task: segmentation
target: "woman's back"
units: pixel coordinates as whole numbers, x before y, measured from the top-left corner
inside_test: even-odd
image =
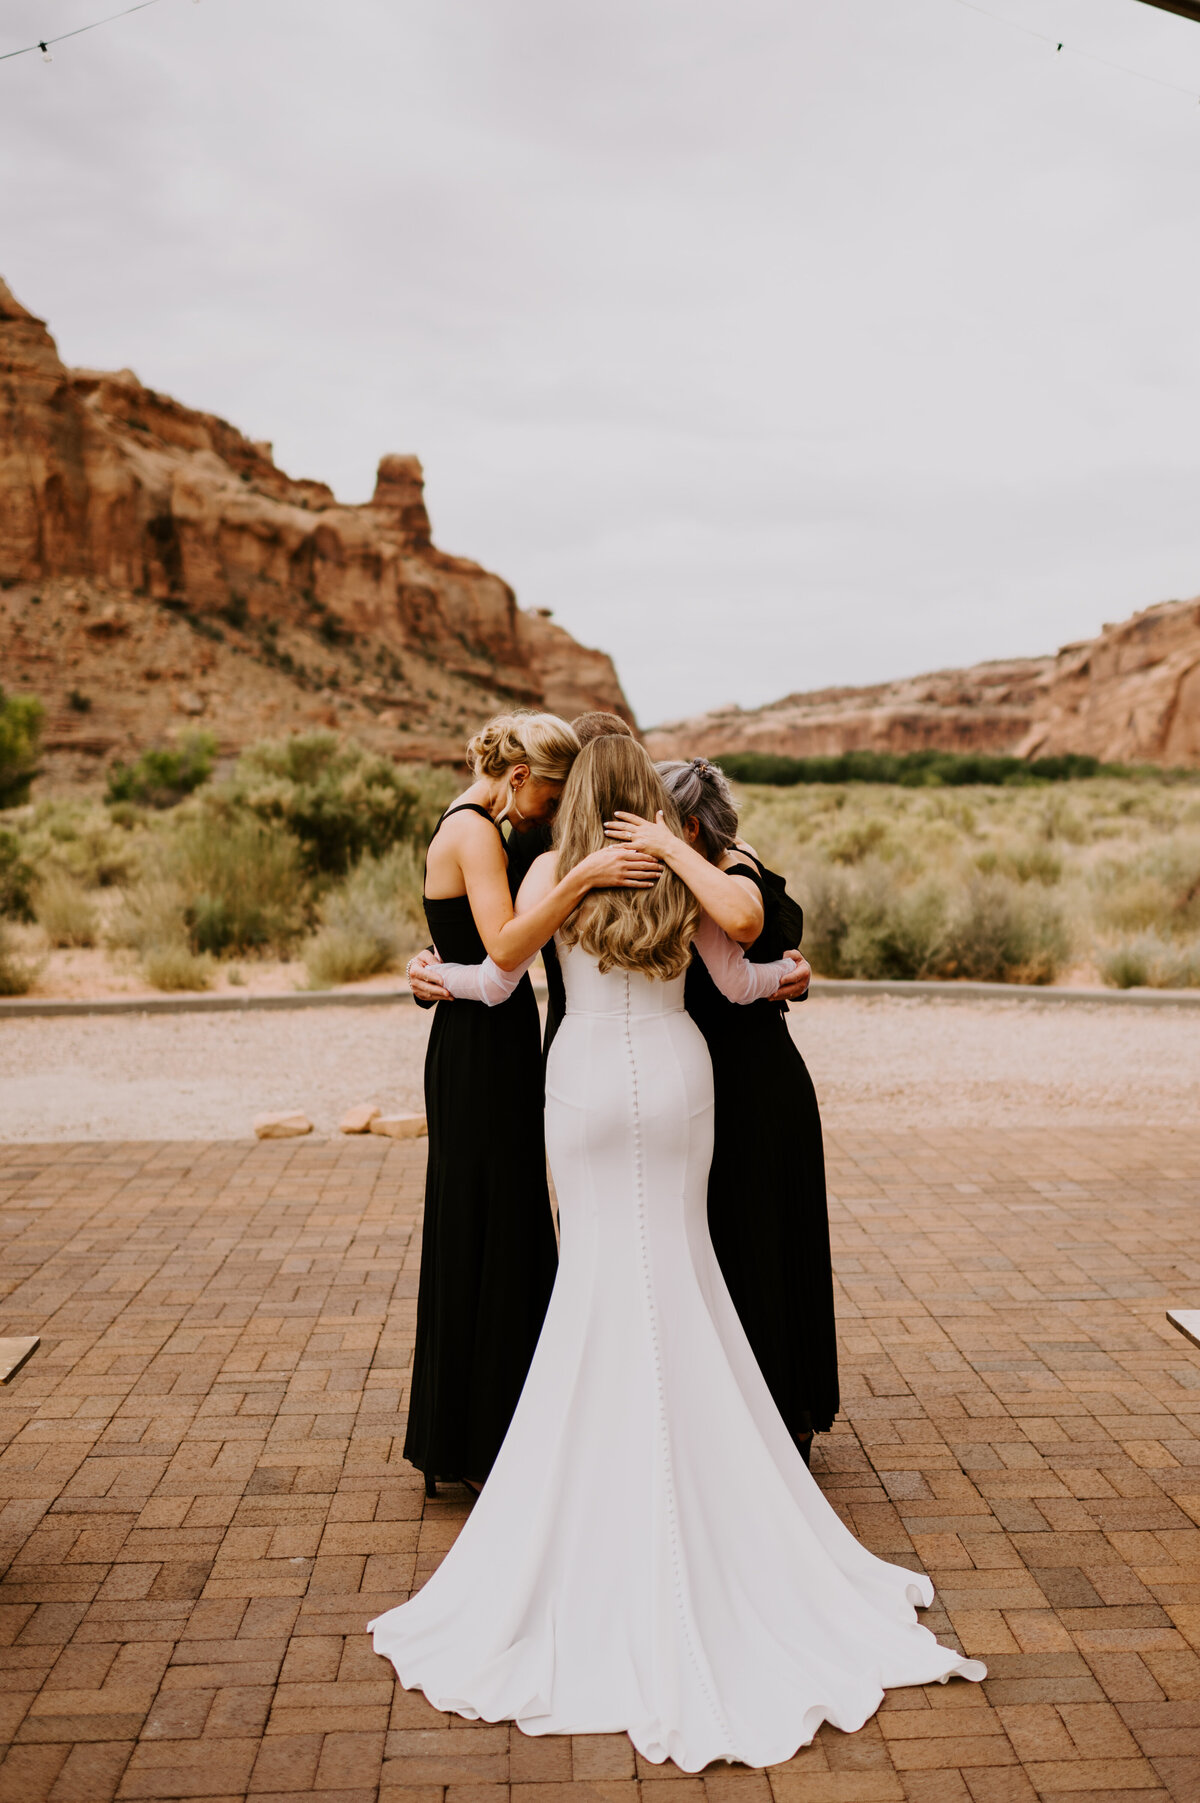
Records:
[[[566,1016],[612,1017],[623,1021],[683,1012],[685,976],[663,979],[619,967],[601,973],[597,958],[579,945],[565,946],[557,942],[566,994]]]

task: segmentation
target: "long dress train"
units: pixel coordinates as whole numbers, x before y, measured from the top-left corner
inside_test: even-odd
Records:
[[[887,1687],[985,1675],[983,1666],[939,1645],[914,1612],[933,1599],[928,1579],[868,1554],[824,1500],[773,1405],[721,1277],[706,1226],[706,1186],[712,1143],[712,1069],[701,1034],[683,1011],[683,978],[661,983],[616,969],[604,975],[584,952],[560,949],[569,1007],[547,1070],[547,1142],[564,1225],[562,1262],[540,1342],[509,1432],[485,1489],[444,1562],[414,1599],[371,1623],[376,1650],[391,1659],[404,1686],[422,1689],[436,1708],[487,1720],[513,1719],[529,1734],[626,1731],[646,1758],[696,1772],[716,1758],[762,1766],[787,1760],[827,1720],[853,1731],[875,1712]]]

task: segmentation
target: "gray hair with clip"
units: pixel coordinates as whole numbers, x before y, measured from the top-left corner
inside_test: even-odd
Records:
[[[686,761],[665,761],[656,766],[658,773],[684,819],[691,817],[698,823],[700,848],[709,861],[715,863],[736,840],[738,827],[737,807],[727,778],[719,768],[702,756]]]

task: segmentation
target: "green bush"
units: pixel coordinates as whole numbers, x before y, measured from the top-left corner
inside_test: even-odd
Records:
[[[0,686],[0,808],[15,807],[28,799],[31,784],[37,772],[44,710],[43,704],[33,696],[7,695]]]
[[[118,761],[113,764],[107,779],[106,800],[110,803],[134,803],[157,809],[173,807],[205,783],[211,775],[217,742],[209,732],[195,732],[185,736],[177,748],[145,750],[130,766]]]
[[[911,787],[978,784],[1009,785],[1070,780],[1104,774],[1128,775],[1124,766],[1105,765],[1095,758],[1073,754],[1029,760],[996,754],[957,753],[929,749],[900,754],[861,749],[832,756],[794,757],[758,752],[731,752],[718,754],[714,759],[731,779],[741,782],[785,786],[810,783],[839,784],[853,782],[895,784]]]
[[[384,757],[331,733],[320,732],[258,744],[243,755],[222,795],[227,804],[250,811],[262,821],[285,828],[301,845],[305,867],[314,876],[343,876],[365,856],[379,856],[407,838],[428,836],[433,824],[429,778],[423,784]]]
[[[53,947],[84,947],[96,945],[98,931],[98,919],[96,909],[87,894],[71,876],[60,872],[52,872],[38,884],[34,900],[35,917]]]
[[[0,917],[6,916],[24,920],[32,918],[31,896],[35,873],[32,865],[25,856],[21,839],[16,832],[6,828],[0,828]]]

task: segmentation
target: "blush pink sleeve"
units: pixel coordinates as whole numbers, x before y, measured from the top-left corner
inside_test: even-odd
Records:
[[[480,1002],[489,1007],[498,1005],[510,997],[537,957],[537,952],[513,971],[504,971],[489,957],[479,964],[436,963],[427,967],[425,973],[430,981],[439,982],[457,998]]]
[[[763,964],[751,963],[744,955],[742,948],[733,942],[706,913],[701,918],[693,943],[718,989],[732,1002],[742,1006],[773,995],[794,967],[790,960],[782,959]]]

